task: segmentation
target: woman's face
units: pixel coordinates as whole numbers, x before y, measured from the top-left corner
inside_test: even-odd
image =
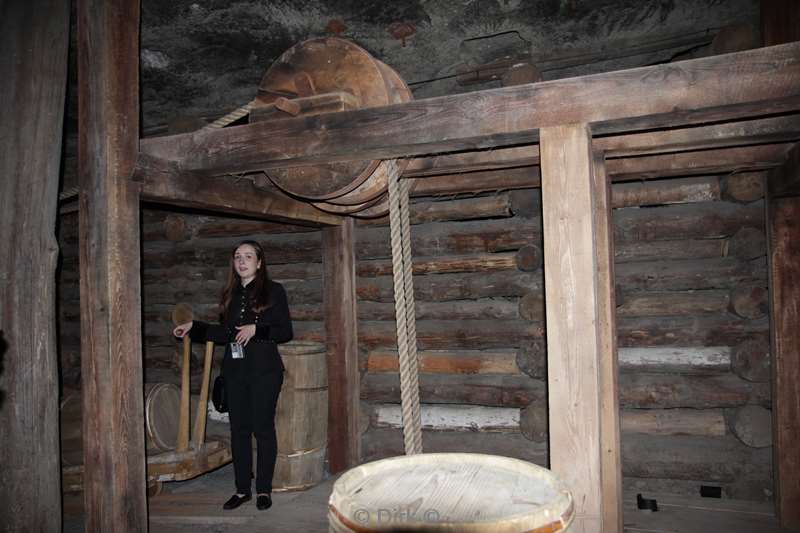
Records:
[[[254,247],[248,244],[243,244],[236,249],[234,253],[234,267],[237,273],[240,277],[244,285],[250,282],[255,276],[257,271],[261,265],[261,261],[257,258],[257,253]]]

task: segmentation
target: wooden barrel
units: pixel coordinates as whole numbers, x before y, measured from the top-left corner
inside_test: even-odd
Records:
[[[327,367],[325,346],[316,342],[295,341],[279,346],[286,370],[284,382],[277,406],[276,425],[278,453],[273,483],[274,491],[304,490],[317,484],[322,478],[327,445],[328,397]]]
[[[543,533],[567,530],[574,516],[572,496],[550,471],[527,462],[511,458],[480,454],[458,453],[437,453],[397,457],[365,464],[348,471],[337,480],[329,500],[329,532],[423,531],[496,532],[510,533],[533,532]]]
[[[145,387],[145,398],[144,402],[147,448],[149,452],[155,453],[174,450],[177,445],[177,441],[180,407],[180,388],[172,383],[147,383]]]

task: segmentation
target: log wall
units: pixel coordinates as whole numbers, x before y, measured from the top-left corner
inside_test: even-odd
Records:
[[[721,486],[725,495],[744,499],[769,499],[772,489],[769,429],[770,405],[767,279],[763,187],[755,178],[756,193],[734,198],[735,177],[707,177],[643,183],[612,186],[622,440],[622,468],[626,487],[696,493],[700,484]],[[546,367],[540,204],[538,190],[524,189],[478,196],[415,199],[411,216],[421,369],[420,379],[425,451],[487,451],[547,464]],[[280,224],[144,209],[142,217],[146,380],[177,380],[175,349],[168,313],[177,301],[191,302],[200,317],[214,319],[229,249],[242,238],[257,238],[264,244],[272,276],[287,287],[297,338],[324,341],[321,234],[318,230]],[[362,459],[369,460],[402,453],[402,436],[396,412],[399,400],[388,224],[383,220],[360,222],[356,229],[358,324],[361,378]],[[63,255],[60,278],[62,374],[65,381],[76,382],[78,344],[76,237],[70,215],[64,215],[61,236]]]

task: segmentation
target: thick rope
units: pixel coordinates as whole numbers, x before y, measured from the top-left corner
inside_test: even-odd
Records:
[[[401,406],[404,435],[404,447],[407,455],[422,453],[421,420],[419,401],[418,369],[415,319],[410,242],[410,228],[408,208],[408,182],[400,183],[399,177],[400,173],[395,161],[387,161],[389,178],[388,183],[390,225],[397,336],[401,392]]]
[[[236,121],[249,114],[256,100],[250,102],[227,114],[202,128],[202,130],[215,129],[222,128]]]
[[[413,266],[411,252],[411,236],[409,204],[409,195],[411,183],[409,180],[403,180],[400,184],[400,199],[402,234],[403,271],[404,279],[405,297],[406,325],[408,333],[409,357],[411,364],[411,388],[416,392],[416,400],[411,404],[414,411],[412,415],[413,419],[419,421],[421,417],[418,395],[419,386],[418,377],[418,363],[415,302],[413,287]],[[422,449],[421,432],[421,422],[419,422],[420,430],[413,432],[416,448],[421,453]]]
[[[254,100],[244,105],[203,127],[201,130],[215,129],[222,128],[236,121],[249,114],[256,100]],[[63,191],[59,195],[59,201],[63,201],[71,198],[77,196],[79,191],[78,187],[73,187]]]

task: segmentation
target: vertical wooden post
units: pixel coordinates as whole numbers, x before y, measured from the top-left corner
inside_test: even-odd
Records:
[[[55,318],[55,274],[58,252],[55,235],[60,157],[62,140],[69,24],[69,3],[61,1],[4,2],[0,27],[0,112],[4,124],[0,132],[0,242],[4,244],[0,260],[0,466],[0,528],[9,531],[61,531],[61,497],[59,443],[58,372]]]
[[[601,368],[602,336],[600,330],[604,324],[601,314],[602,305],[611,307],[609,302],[599,303],[609,295],[602,290],[598,266],[597,206],[591,145],[591,132],[585,123],[544,128],[540,130],[543,212],[545,289],[547,328],[549,408],[550,412],[550,461],[552,470],[563,480],[572,492],[576,508],[576,517],[573,528],[576,532],[596,533],[603,531],[603,508],[601,413]]]
[[[79,122],[81,353],[82,367],[85,525],[87,531],[147,531],[145,444],[143,430],[143,384],[141,334],[139,189],[130,178],[138,152],[139,116],[138,104],[139,22],[139,2],[135,0],[78,0],[78,76]]]
[[[761,30],[763,46],[771,46],[800,40],[800,13],[798,12],[796,0],[760,0]]]
[[[621,454],[620,439],[617,342],[614,268],[614,252],[612,216],[610,197],[610,182],[607,177],[604,154],[595,152],[593,162],[596,209],[595,231],[597,258],[600,351],[599,358],[600,382],[600,429],[602,450],[601,467],[603,502],[603,532],[623,532]]]
[[[355,274],[355,230],[353,220],[348,217],[340,226],[323,228],[323,248],[324,286],[323,290],[328,366],[329,394],[329,447],[328,454],[331,473],[339,472],[358,464],[360,460],[360,433],[359,429],[360,391],[360,378],[358,366],[357,328]]]
[[[800,528],[800,454],[797,449],[800,438],[800,336],[796,333],[800,328],[800,147],[796,146],[788,155],[786,164],[768,174],[767,228],[769,247],[772,353],[772,376],[773,450],[776,510],[781,526],[790,529]]]

